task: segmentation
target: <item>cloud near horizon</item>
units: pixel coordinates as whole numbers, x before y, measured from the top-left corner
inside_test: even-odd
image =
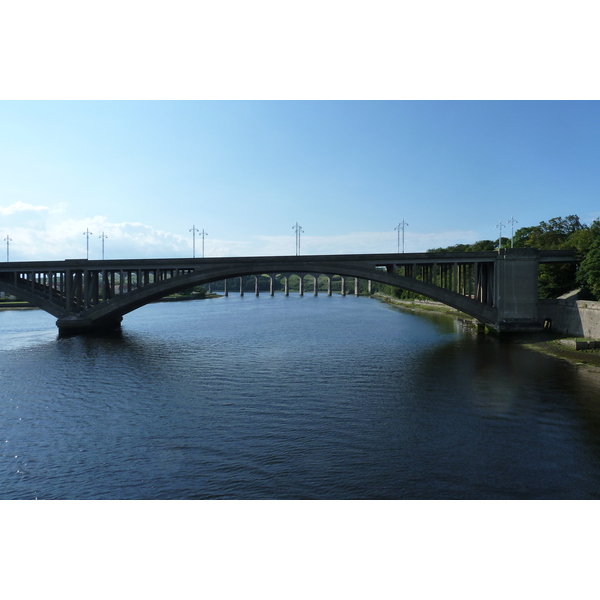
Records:
[[[398,237],[396,232],[358,232],[334,236],[317,236],[301,235],[301,254],[343,254],[366,253],[394,253],[398,251]],[[451,246],[460,243],[471,243],[480,239],[476,231],[447,231],[431,233],[407,232],[404,237],[404,252],[424,252],[431,248]],[[260,243],[259,254],[270,255],[284,255],[295,254],[295,235],[287,236],[254,236]]]
[[[49,260],[62,260],[66,258],[85,258],[89,242],[89,259],[102,259],[102,235],[104,238],[106,259],[189,257],[193,255],[192,237],[161,230],[141,222],[110,222],[106,217],[98,215],[85,219],[64,219],[66,205],[58,205],[51,208],[18,202],[8,207],[0,207],[0,215],[5,215],[5,230],[1,239],[10,236],[10,261]],[[384,232],[358,232],[332,236],[315,236],[303,235],[301,239],[301,254],[316,254],[393,253],[398,250],[398,239],[396,231]],[[205,257],[295,255],[295,235],[291,234],[282,236],[253,236],[247,240],[225,240],[207,237],[204,244]],[[430,248],[450,246],[459,243],[471,243],[481,238],[475,231],[449,231],[430,233],[405,231],[405,252],[422,252]],[[198,258],[202,253],[202,242],[198,236],[195,241],[195,254]],[[91,232],[86,240],[86,231]],[[34,219],[27,215],[37,215]]]

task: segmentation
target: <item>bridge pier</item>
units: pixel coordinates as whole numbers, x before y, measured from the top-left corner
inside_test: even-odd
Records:
[[[240,276],[240,296],[243,297],[244,295],[244,291],[243,286],[244,282],[243,281],[243,277]]]
[[[357,298],[359,295],[359,282],[358,278],[355,278],[355,285],[354,294]]]
[[[344,276],[341,276],[341,294],[342,296],[346,296],[346,281]]]
[[[318,295],[318,275],[311,275],[313,276],[314,284],[314,290],[313,295],[316,296]]]
[[[274,275],[269,275],[270,279],[270,296],[274,296],[274,280],[276,276]]]
[[[90,319],[75,317],[71,317],[59,318],[56,322],[60,336],[65,336],[82,334],[87,333],[108,333],[120,331],[123,318],[124,317],[120,316],[107,321],[95,322]]]
[[[259,283],[258,276],[254,276],[255,284],[255,296],[259,296]]]
[[[302,275],[300,275],[299,278],[299,295],[302,296],[304,295],[304,280]]]
[[[228,297],[228,284],[227,279],[224,279],[224,293],[225,297]]]
[[[332,295],[332,279],[330,275],[327,275],[327,281],[328,279],[327,288],[327,295],[330,296]]]
[[[284,275],[284,294],[285,296],[289,296],[289,277],[288,275]]]

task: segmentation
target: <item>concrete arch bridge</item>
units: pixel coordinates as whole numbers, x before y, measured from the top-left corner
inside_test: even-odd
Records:
[[[283,277],[287,287],[288,275],[311,275],[316,279],[320,274],[375,281],[420,294],[459,310],[498,331],[540,330],[544,316],[539,314],[537,286],[539,263],[577,262],[571,251],[541,251],[533,249],[513,249],[500,252],[322,255],[181,259],[104,260],[100,261],[77,260],[0,263],[0,290],[19,297],[57,317],[56,324],[62,334],[76,333],[119,327],[124,315],[142,306],[193,286],[234,278],[267,274],[272,278]]]

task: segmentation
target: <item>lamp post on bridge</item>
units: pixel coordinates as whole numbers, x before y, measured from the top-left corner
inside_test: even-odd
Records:
[[[512,217],[511,215],[511,220],[510,220],[507,222],[511,224],[511,248],[515,247],[514,246],[514,224],[519,222]]]
[[[295,225],[291,229],[295,229],[296,235],[296,255],[300,255],[300,243],[301,233],[304,233],[304,231],[297,221]]]
[[[7,256],[6,261],[9,262],[9,244],[12,240],[7,234],[7,236],[4,241],[6,241],[7,247],[6,258]]]
[[[501,248],[502,240],[502,236],[501,231],[502,233],[502,228],[506,226],[504,225],[501,220],[496,226],[498,229],[499,227],[499,241],[498,252],[500,252]]]
[[[209,234],[203,230],[199,234],[202,238],[202,258],[204,258],[204,237]]]
[[[193,248],[193,258],[195,258],[195,235],[198,230],[194,227],[196,226],[194,224],[191,229],[188,231],[192,232]]]
[[[88,231],[90,230],[86,228],[86,232],[83,233],[83,235],[86,235],[86,259],[89,259],[89,236],[92,235],[92,232]]]
[[[105,242],[104,242],[107,237],[103,231],[101,236],[98,237],[102,239],[102,260],[104,260],[105,254]]]
[[[404,253],[404,233],[405,227],[409,225],[404,220],[400,223],[395,228],[398,232],[398,253],[400,253],[400,231],[402,231],[402,253]]]

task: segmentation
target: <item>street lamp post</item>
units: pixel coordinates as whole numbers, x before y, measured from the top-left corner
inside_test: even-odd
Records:
[[[514,224],[519,222],[512,217],[511,215],[511,220],[510,220],[507,222],[511,224],[511,248],[515,247],[514,246]]]
[[[86,259],[89,259],[89,236],[93,234],[88,230],[90,229],[86,229],[86,232],[83,233],[83,235],[86,235]]]
[[[6,255],[7,256],[6,261],[9,262],[9,244],[12,240],[7,234],[7,236],[4,241],[6,241],[7,246],[7,250]]]
[[[499,227],[499,241],[498,252],[500,252],[502,243],[502,228],[506,226],[504,225],[501,220],[496,226],[498,229]]]
[[[296,255],[300,255],[300,245],[301,233],[304,233],[304,231],[297,221],[295,225],[291,229],[295,229],[296,235]]]
[[[208,235],[203,229],[201,233],[198,234],[201,235],[202,239],[202,258],[204,258],[204,238],[207,234]]]
[[[193,246],[193,258],[195,258],[195,235],[198,230],[194,227],[196,226],[194,224],[193,227],[188,231],[192,232]]]
[[[402,233],[402,253],[404,253],[404,233],[405,227],[409,225],[404,220],[394,229],[398,231],[398,253],[400,253],[400,230]]]
[[[107,237],[103,231],[101,236],[99,236],[102,240],[102,260],[104,260],[105,254],[105,242],[104,242]]]

